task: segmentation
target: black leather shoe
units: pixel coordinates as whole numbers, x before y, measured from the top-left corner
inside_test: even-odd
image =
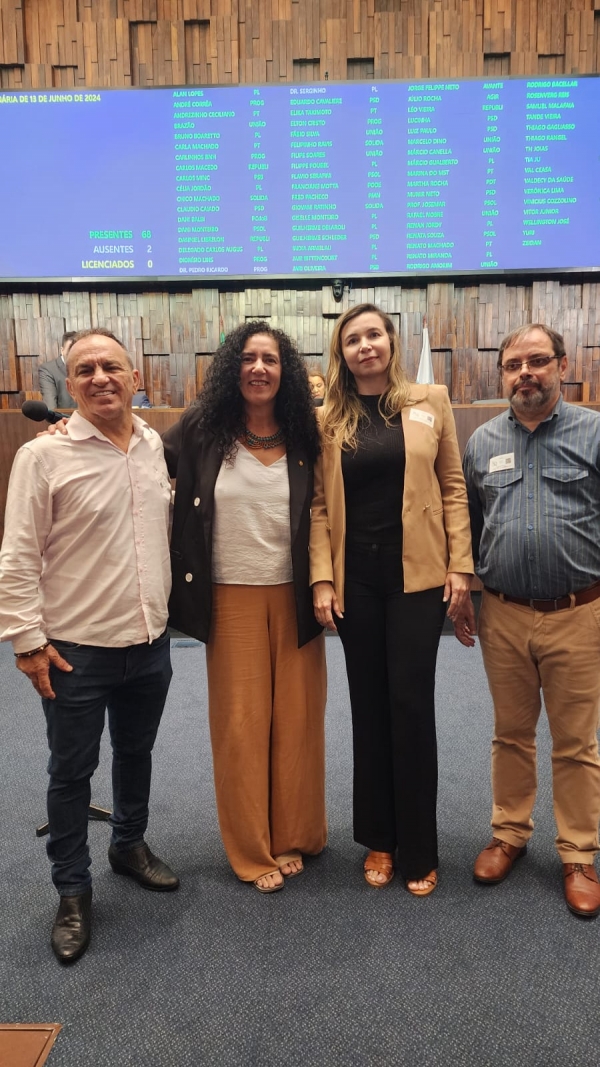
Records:
[[[114,872],[131,877],[146,889],[157,891],[173,891],[179,887],[179,879],[164,862],[154,855],[146,843],[142,843],[125,851],[120,851],[113,845],[109,845],[108,858]]]
[[[51,934],[51,946],[58,960],[65,965],[74,962],[84,954],[89,944],[91,931],[91,911],[92,891],[90,887],[84,894],[76,896],[62,896]]]

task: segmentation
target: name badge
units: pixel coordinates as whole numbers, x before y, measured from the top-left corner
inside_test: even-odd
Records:
[[[491,458],[489,464],[489,473],[493,473],[497,471],[504,470],[514,469],[515,465],[514,452],[496,456]]]
[[[434,415],[428,412],[415,408],[411,408],[409,418],[412,421],[416,421],[432,427],[434,426]]]

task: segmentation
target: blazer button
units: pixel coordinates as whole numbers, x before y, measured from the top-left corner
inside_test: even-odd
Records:
[[[198,497],[196,497],[193,502],[195,507],[198,507],[200,503],[200,498]]]
[[[299,465],[299,466],[303,466],[304,464],[305,463],[301,460],[298,461]]]
[[[186,582],[190,583],[193,579],[193,575],[190,573],[186,573],[185,578]]]

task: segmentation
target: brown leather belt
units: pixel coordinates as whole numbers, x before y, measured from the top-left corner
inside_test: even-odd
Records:
[[[553,599],[532,599],[510,596],[484,585],[485,590],[503,601],[529,607],[537,611],[546,612],[558,611],[590,603],[600,597],[600,580],[585,589],[573,594],[569,594]]]

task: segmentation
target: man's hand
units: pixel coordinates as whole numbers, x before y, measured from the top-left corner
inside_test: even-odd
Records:
[[[313,592],[313,603],[315,616],[320,625],[332,631],[337,631],[333,615],[343,618],[335,592],[333,585],[327,581],[321,581],[313,584],[312,588]]]
[[[23,656],[16,659],[16,666],[23,673],[28,676],[39,695],[46,698],[55,699],[55,694],[50,683],[49,671],[51,664],[65,672],[69,672],[74,669],[67,661],[63,659],[52,645],[48,644],[44,650],[29,657]]]
[[[475,642],[474,637],[476,630],[475,614],[472,602],[470,596],[466,603],[453,620],[455,635],[459,642],[466,647],[475,647]]]
[[[40,431],[36,434],[36,438],[39,437],[48,435],[52,436],[58,433],[63,435],[67,435],[67,429],[68,419],[62,418],[60,421],[54,424],[49,424],[46,430]]]
[[[446,578],[443,597],[444,602],[450,601],[447,611],[448,618],[453,622],[458,614],[463,611],[464,607],[470,600],[471,575],[457,572],[448,572]]]

